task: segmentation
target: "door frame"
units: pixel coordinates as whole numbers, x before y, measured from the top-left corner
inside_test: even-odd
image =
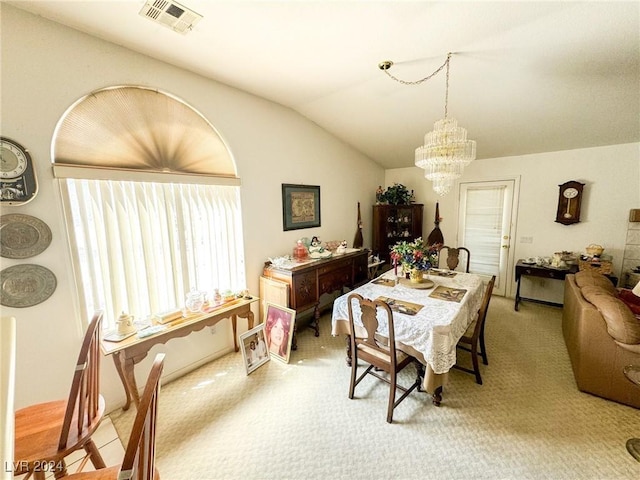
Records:
[[[461,211],[460,198],[461,194],[462,184],[483,184],[500,182],[513,181],[513,195],[511,209],[509,249],[507,256],[506,274],[504,280],[505,284],[504,297],[514,298],[515,260],[515,240],[517,236],[517,216],[519,208],[519,198],[521,175],[515,175],[511,176],[507,176],[467,178],[456,181],[456,189],[455,208],[457,221],[455,237],[457,246],[459,243],[460,235]]]

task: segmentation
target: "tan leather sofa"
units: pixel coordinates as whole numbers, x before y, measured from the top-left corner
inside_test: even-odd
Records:
[[[640,409],[640,387],[629,381],[623,374],[623,368],[628,365],[640,365],[640,322],[623,302],[617,298],[617,291],[609,280],[600,274],[588,270],[566,275],[565,284],[562,328],[564,337],[579,390]]]

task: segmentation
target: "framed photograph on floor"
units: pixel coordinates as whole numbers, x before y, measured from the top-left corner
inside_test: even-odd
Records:
[[[283,231],[308,228],[321,226],[320,193],[320,186],[299,185],[289,184],[282,184],[283,220]]]
[[[240,345],[246,371],[247,375],[248,375],[265,363],[270,360],[270,357],[266,342],[265,331],[265,324],[261,324],[240,335]]]
[[[288,364],[290,355],[296,314],[295,310],[271,303],[267,303],[266,308],[266,315],[264,323],[267,348],[271,356]]]

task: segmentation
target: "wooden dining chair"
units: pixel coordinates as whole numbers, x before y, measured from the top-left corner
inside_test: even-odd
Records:
[[[466,368],[457,364],[453,366],[458,369],[475,375],[477,384],[483,385],[479,366],[478,357],[482,358],[484,365],[488,365],[488,360],[486,350],[484,332],[486,317],[493,289],[495,284],[496,277],[494,274],[488,283],[486,289],[481,305],[475,318],[457,344],[457,348],[470,352],[473,369]]]
[[[398,373],[411,363],[417,360],[396,348],[393,315],[389,305],[382,301],[366,299],[358,294],[351,294],[348,298],[348,310],[350,326],[351,362],[351,378],[349,390],[349,398],[353,400],[355,388],[365,376],[369,374],[389,384],[390,388],[387,412],[387,422],[392,424],[393,411],[414,389],[418,388],[421,382],[418,374],[415,381],[408,389],[396,383]],[[353,307],[354,301],[360,306],[362,323],[364,327],[364,337],[358,336],[354,322]],[[388,339],[383,341],[378,333],[381,318],[388,318]],[[361,375],[356,379],[358,364],[359,359],[369,364]],[[398,400],[395,399],[396,389],[400,389],[403,393]],[[389,378],[381,375],[374,368],[387,373]],[[378,317],[379,312],[386,312],[385,316]]]
[[[68,399],[37,404],[15,411],[14,463],[15,475],[27,473],[26,479],[33,475],[36,480],[44,480],[46,471],[42,467],[46,465],[49,470],[53,470],[56,479],[67,475],[65,457],[75,451],[84,449],[87,454],[84,463],[89,458],[96,469],[104,468],[105,464],[92,438],[102,419],[105,407],[104,398],[99,394],[100,360],[99,338],[101,332],[102,312],[98,312],[93,317],[85,334],[76,365]]]
[[[138,407],[122,464],[94,471],[77,473],[68,476],[67,480],[161,480],[155,465],[155,448],[157,412],[160,387],[160,379],[163,368],[165,354],[161,353],[156,355],[150,372],[146,382],[144,391]]]
[[[439,263],[438,267],[442,268],[444,259],[446,265],[449,270],[454,270],[460,265],[460,253],[463,252],[464,268],[465,273],[469,273],[470,269],[470,251],[464,247],[456,247],[442,246],[439,252]],[[442,255],[446,252],[446,256]]]

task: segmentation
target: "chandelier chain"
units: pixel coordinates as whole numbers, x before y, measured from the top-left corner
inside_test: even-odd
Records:
[[[407,85],[418,85],[432,78],[445,68],[447,66],[448,66],[451,55],[451,53],[448,53],[447,58],[443,64],[436,70],[428,76],[418,80],[414,81],[409,81],[400,79],[396,77],[389,72],[390,65],[384,68],[380,67],[383,72],[391,78],[396,81],[402,84]]]
[[[446,84],[445,97],[444,118],[446,119],[448,115],[448,106],[449,84],[450,62],[451,53],[448,53],[447,59],[445,63],[446,65]]]

